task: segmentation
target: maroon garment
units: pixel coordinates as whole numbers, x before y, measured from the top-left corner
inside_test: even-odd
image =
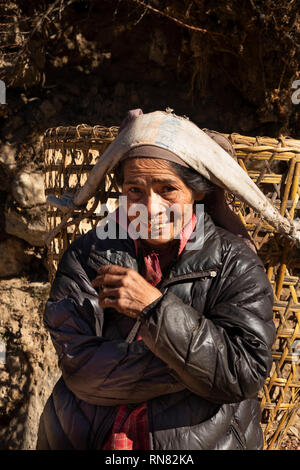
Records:
[[[149,432],[147,411],[147,407],[146,403],[144,403],[132,410],[126,405],[120,406],[119,410],[114,423],[111,433],[101,449],[104,450],[149,450]]]

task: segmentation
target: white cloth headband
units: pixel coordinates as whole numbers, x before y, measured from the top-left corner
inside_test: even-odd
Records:
[[[157,111],[146,114],[142,114],[128,124],[107,148],[91,171],[85,184],[70,200],[62,200],[60,204],[48,197],[48,202],[66,212],[73,206],[77,207],[86,204],[95,193],[106,173],[115,166],[126,152],[135,147],[147,144],[170,150],[181,158],[189,165],[214,184],[234,194],[240,201],[244,202],[263,217],[279,232],[287,235],[296,241],[300,243],[300,224],[282,217],[278,211],[271,203],[236,161],[219,145],[188,119],[165,112]]]

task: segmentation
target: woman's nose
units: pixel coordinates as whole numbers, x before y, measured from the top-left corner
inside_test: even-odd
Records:
[[[150,219],[158,215],[162,214],[166,210],[165,205],[160,195],[151,190],[151,191],[147,196],[147,205],[146,203],[148,214],[148,218]]]

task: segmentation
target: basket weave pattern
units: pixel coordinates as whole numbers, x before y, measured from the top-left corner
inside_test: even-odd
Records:
[[[300,286],[299,282],[300,264],[299,251],[290,240],[276,233],[272,227],[250,208],[243,203],[228,196],[231,206],[239,215],[246,227],[264,263],[267,275],[274,289],[274,322],[276,326],[276,339],[272,349],[273,363],[270,375],[259,395],[262,411],[262,425],[265,442],[265,449],[278,449],[282,439],[293,422],[300,405],[300,376],[299,372],[300,342]],[[237,155],[238,162],[283,216],[294,219],[300,216],[299,191],[300,159],[300,141],[289,138],[248,137],[237,134],[224,134],[232,143]],[[46,194],[59,196],[66,193],[74,194],[85,182],[89,172],[108,146],[117,135],[118,127],[105,128],[100,126],[90,127],[86,125],[66,128],[62,127],[47,130],[43,138]],[[59,210],[49,207],[47,216],[48,226],[48,261],[50,282],[53,281],[59,259],[70,243],[78,236],[95,227],[100,219],[99,210],[101,203],[108,202],[108,207],[112,208],[119,193],[112,174],[108,174],[96,194],[89,202],[86,208],[63,214]]]
[[[262,425],[264,430],[265,448],[270,449],[278,449],[281,441],[295,417],[300,405],[300,376],[299,372],[300,342],[300,287],[299,283],[300,263],[299,250],[294,247],[292,242],[274,232],[273,228],[250,209],[237,201],[233,201],[233,206],[246,226],[264,263],[267,275],[273,287],[274,293],[273,319],[276,326],[276,339],[272,348],[273,364],[270,374],[261,393]],[[300,142],[289,138],[274,139],[263,137],[247,137],[236,134],[225,135],[230,139],[237,154],[238,162],[272,202],[282,215],[293,220],[299,215]]]

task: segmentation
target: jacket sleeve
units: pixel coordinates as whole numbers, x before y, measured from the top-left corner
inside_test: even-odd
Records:
[[[275,330],[272,313],[273,293],[262,264],[258,257],[247,247],[238,240],[236,250],[229,249],[217,278],[218,292],[214,304],[203,314],[186,304],[172,292],[168,291],[163,296],[143,311],[141,335],[144,341],[154,354],[166,362],[174,372],[174,376],[180,380],[194,393],[208,400],[218,404],[238,402],[256,396],[268,375],[272,364],[271,347],[275,337]]]
[[[64,380],[67,386],[78,398],[95,405],[112,406],[127,403],[143,402],[157,396],[182,390],[186,387],[179,383],[169,372],[167,365],[153,354],[142,341],[135,341],[130,344],[123,340],[108,340],[101,336],[96,336],[95,325],[95,314],[99,313],[99,309],[97,294],[79,260],[75,247],[71,245],[66,251],[61,259],[44,313],[44,323],[50,334],[57,353]]]

